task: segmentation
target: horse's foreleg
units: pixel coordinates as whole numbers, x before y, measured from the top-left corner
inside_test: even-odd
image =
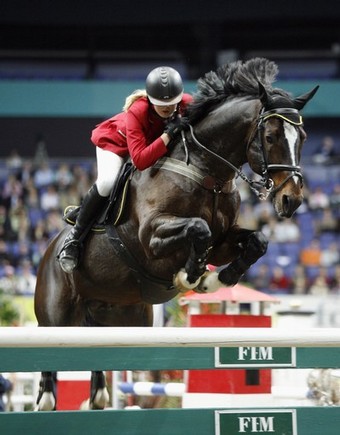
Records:
[[[262,232],[258,231],[250,231],[240,231],[235,238],[236,245],[234,247],[235,256],[234,257],[227,266],[223,267],[219,272],[213,272],[207,275],[201,282],[199,288],[203,292],[211,292],[215,291],[222,286],[233,286],[238,283],[243,274],[261,257],[267,252],[268,241]],[[232,244],[228,248],[229,251],[233,246]]]
[[[204,273],[205,272],[209,246],[211,237],[211,233],[207,223],[201,219],[197,219],[189,226],[188,231],[188,238],[191,242],[191,246],[190,253],[184,268],[187,275],[186,280],[191,286],[193,284],[197,285],[197,282]]]
[[[39,388],[39,392],[38,397],[36,402],[36,406],[35,411],[51,411],[56,410],[56,372],[42,372],[41,377]]]
[[[182,252],[188,249],[188,256],[183,269],[179,274],[176,280],[176,284],[181,288],[185,289],[193,288],[197,285],[206,268],[207,255],[211,240],[211,232],[206,221],[200,218],[175,218],[163,219],[154,222],[153,227],[154,231],[149,243],[150,251],[154,257],[165,257],[171,255],[174,251],[179,250]]]
[[[235,285],[240,279],[247,270],[261,257],[267,252],[268,241],[262,232],[258,231],[250,234],[242,247],[242,251],[240,255],[227,266],[219,272],[218,278],[224,285],[231,286]]]

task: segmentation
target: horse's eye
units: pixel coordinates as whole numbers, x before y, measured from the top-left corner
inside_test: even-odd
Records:
[[[270,144],[273,144],[273,138],[269,135],[267,135],[266,138],[266,142]]]

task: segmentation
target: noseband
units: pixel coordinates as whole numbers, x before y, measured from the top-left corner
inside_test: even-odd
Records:
[[[261,165],[261,180],[257,181],[249,179],[243,171],[221,156],[203,145],[199,141],[196,137],[192,125],[189,126],[192,139],[196,145],[228,166],[237,173],[237,175],[247,183],[254,194],[261,200],[267,199],[269,195],[274,196],[289,180],[295,176],[299,177],[302,186],[303,182],[303,177],[300,166],[281,164],[267,164],[266,154],[262,143],[261,132],[264,127],[264,122],[271,117],[278,117],[288,122],[293,125],[299,126],[303,124],[302,118],[299,114],[298,110],[291,108],[286,108],[284,109],[276,109],[268,111],[262,111],[257,122],[256,127],[255,134],[251,136],[248,146],[252,143],[257,134],[258,137],[263,158]],[[274,183],[269,175],[268,171],[290,171],[291,173],[280,184],[280,185],[274,188]],[[188,157],[184,132],[181,133],[187,156]]]

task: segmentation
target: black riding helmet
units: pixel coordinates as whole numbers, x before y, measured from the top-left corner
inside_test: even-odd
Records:
[[[162,106],[176,104],[181,101],[183,93],[183,83],[180,74],[173,68],[166,66],[162,66],[154,69],[149,73],[146,79],[146,91],[149,99],[152,104]]]

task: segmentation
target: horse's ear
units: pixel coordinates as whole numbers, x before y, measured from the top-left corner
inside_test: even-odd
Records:
[[[259,97],[262,103],[263,107],[266,107],[268,104],[268,96],[267,92],[265,88],[261,82],[258,82],[259,90]]]
[[[319,88],[319,85],[307,93],[300,96],[294,99],[294,107],[298,110],[304,109],[303,108],[309,100],[311,100],[316,93]]]

